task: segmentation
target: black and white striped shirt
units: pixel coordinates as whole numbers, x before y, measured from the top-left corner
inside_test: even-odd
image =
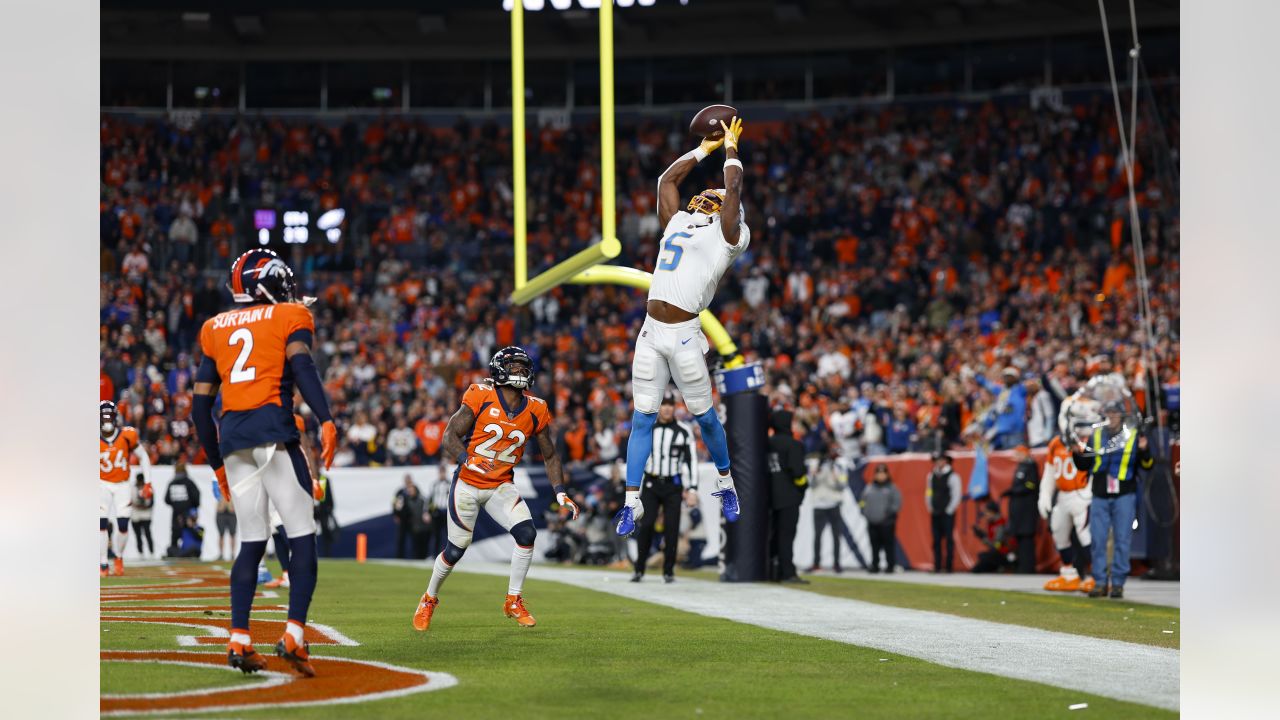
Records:
[[[645,474],[666,478],[680,475],[682,484],[689,489],[697,488],[697,477],[694,470],[693,456],[696,451],[693,433],[690,426],[673,420],[669,423],[659,423],[654,426],[652,451],[645,467]]]

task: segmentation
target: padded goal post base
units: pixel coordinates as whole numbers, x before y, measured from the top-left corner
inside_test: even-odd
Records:
[[[756,390],[764,384],[764,370],[758,363],[717,372],[715,379],[725,407],[725,427],[734,482],[742,512],[735,523],[726,523],[722,516],[720,522],[721,532],[720,579],[726,582],[757,582],[768,580],[769,490],[770,477],[767,462],[768,438],[768,400]]]

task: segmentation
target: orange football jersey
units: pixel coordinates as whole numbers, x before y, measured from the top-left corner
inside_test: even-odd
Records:
[[[1089,486],[1090,480],[1089,473],[1079,470],[1076,466],[1072,456],[1072,452],[1065,446],[1060,437],[1054,436],[1048,445],[1042,482],[1054,482],[1060,491],[1067,492],[1079,490]]]
[[[119,430],[114,439],[109,441],[100,437],[100,480],[116,483],[129,481],[131,464],[131,455],[139,445],[139,439],[136,429],[130,426],[125,426]]]
[[[309,341],[315,327],[311,311],[299,303],[282,303],[273,305],[258,305],[222,313],[206,321],[201,330],[199,339],[202,352],[215,362],[221,381],[222,409],[224,413],[257,409],[269,404],[279,406],[292,405],[292,384],[283,382],[287,376],[285,348],[294,334],[304,330]]]
[[[286,348],[291,342],[300,341],[310,346],[314,333],[314,321],[310,310],[298,303],[282,303],[273,305],[257,305],[221,313],[205,322],[200,333],[200,344],[208,362],[212,361],[219,380],[221,398],[220,443],[224,453],[272,442],[297,442],[299,435],[293,416],[294,374],[286,356]]]
[[[459,477],[470,485],[484,489],[496,487],[513,479],[514,467],[520,463],[526,444],[551,424],[551,416],[544,400],[523,392],[519,405],[508,408],[496,386],[485,384],[471,384],[463,396],[463,404],[471,409],[476,418],[471,436],[465,439],[469,460],[460,468]]]

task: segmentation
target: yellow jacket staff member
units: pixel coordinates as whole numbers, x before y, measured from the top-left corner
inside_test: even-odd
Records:
[[[1093,495],[1090,508],[1092,571],[1096,586],[1089,592],[1089,597],[1100,597],[1108,593],[1108,569],[1106,565],[1107,533],[1114,532],[1112,563],[1110,569],[1109,597],[1122,598],[1124,585],[1130,569],[1130,551],[1137,505],[1138,469],[1150,469],[1154,464],[1146,437],[1137,431],[1131,431],[1121,444],[1112,448],[1112,441],[1124,432],[1122,407],[1109,406],[1105,411],[1107,422],[1105,426],[1094,430],[1088,442],[1093,456],[1085,456],[1083,452],[1075,452],[1074,459],[1078,469],[1091,473]]]

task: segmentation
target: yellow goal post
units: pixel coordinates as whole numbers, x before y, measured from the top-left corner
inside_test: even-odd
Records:
[[[523,6],[522,0],[513,0],[511,12],[512,143],[513,159],[514,225],[514,290],[510,298],[515,304],[523,305],[562,284],[609,284],[648,289],[652,274],[637,269],[604,263],[621,255],[621,245],[616,236],[616,200],[613,18],[612,0],[602,0],[599,10],[600,70],[601,189],[602,240],[530,279],[527,267],[527,202]],[[707,309],[699,315],[703,329],[712,345],[726,361],[725,368],[739,367],[744,363],[737,347],[720,321]]]

